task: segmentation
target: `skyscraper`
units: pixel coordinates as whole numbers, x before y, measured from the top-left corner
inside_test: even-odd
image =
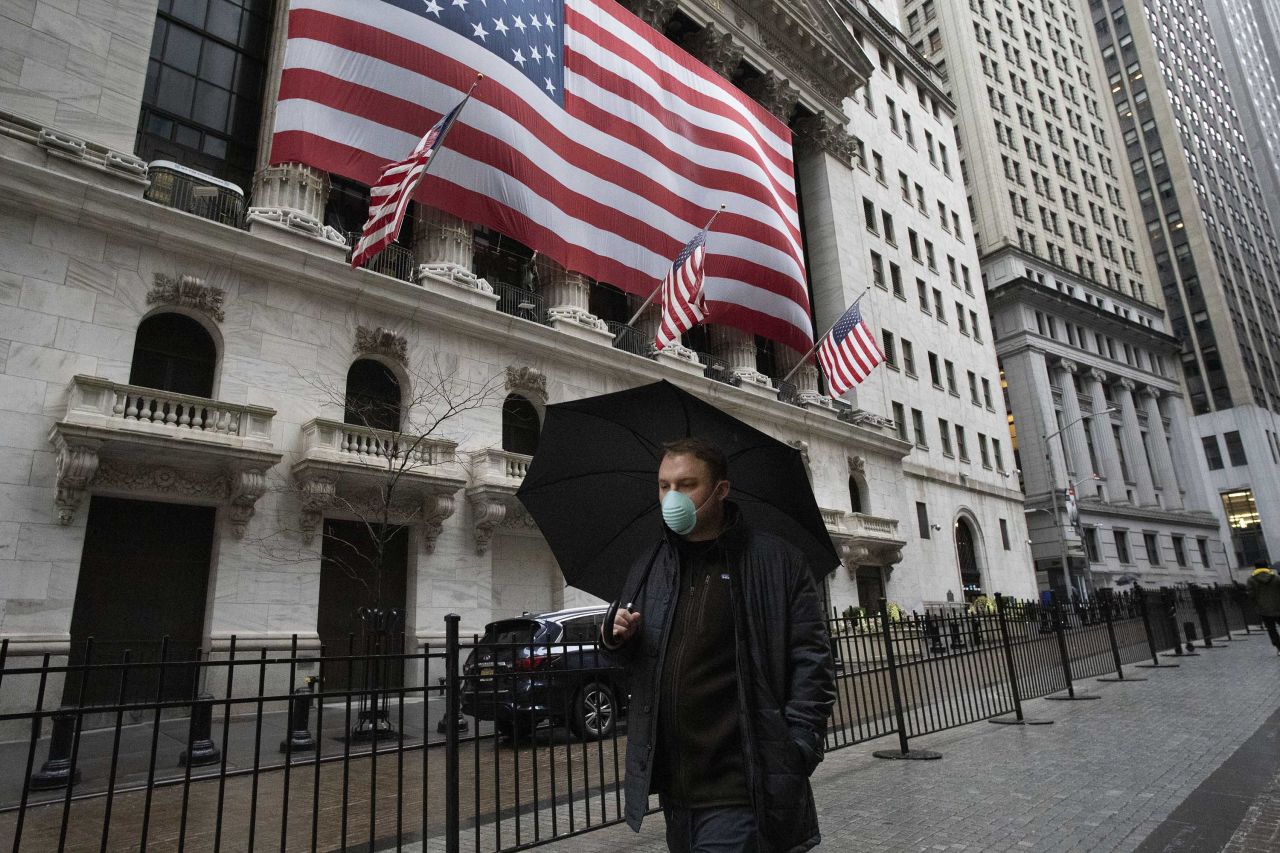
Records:
[[[1179,338],[1197,442],[1230,525],[1236,566],[1271,557],[1267,542],[1280,543],[1280,400],[1280,314],[1280,254],[1235,97],[1211,29],[1206,0],[1091,0],[1090,11],[1116,118],[1119,122],[1146,232],[1174,334]]]
[[[1151,285],[1153,262],[1132,217],[1137,205],[1119,153],[1115,119],[1103,107],[1097,52],[1090,42],[1082,7],[1068,0],[1016,4],[994,0],[905,0],[901,8],[908,36],[935,63],[957,101],[959,151],[1003,375],[1009,419],[1026,494],[1034,556],[1042,582],[1064,593],[1140,577],[1151,582],[1209,577],[1223,564],[1219,532],[1200,463],[1174,466],[1173,459],[1196,459],[1177,361],[1180,345],[1166,328],[1159,290]]]
[[[1280,222],[1280,76],[1280,4],[1280,0],[1208,0],[1205,5],[1219,49],[1218,56],[1236,99],[1235,103],[1273,228]]]

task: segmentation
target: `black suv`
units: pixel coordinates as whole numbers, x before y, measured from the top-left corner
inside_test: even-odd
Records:
[[[527,736],[541,721],[566,722],[577,736],[592,740],[612,735],[629,695],[627,672],[613,664],[599,646],[600,629],[607,610],[606,606],[593,606],[500,620],[487,625],[482,639],[463,664],[462,712],[479,720],[493,720],[498,733],[504,737]]]

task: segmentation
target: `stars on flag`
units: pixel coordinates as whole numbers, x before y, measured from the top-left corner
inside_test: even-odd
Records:
[[[421,0],[420,14],[492,52],[517,69],[556,103],[562,103],[564,72],[562,59],[564,0],[505,0],[490,7],[487,0]]]

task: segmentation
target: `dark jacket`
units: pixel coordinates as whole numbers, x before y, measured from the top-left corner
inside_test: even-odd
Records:
[[[801,553],[780,539],[738,523],[722,537],[731,577],[739,689],[738,709],[746,761],[748,785],[764,851],[780,853],[809,850],[821,841],[808,777],[821,759],[826,724],[835,698],[833,668],[821,602],[810,569]],[[632,689],[625,770],[626,822],[638,832],[648,806],[656,741],[658,692],[677,584],[678,558],[671,540],[665,539],[635,562],[624,590],[641,616],[641,631],[613,654],[630,666]],[[652,558],[648,582],[637,597],[634,592]]]
[[[1259,569],[1254,571],[1247,582],[1247,592],[1253,599],[1260,615],[1271,617],[1280,617],[1280,578],[1272,571],[1268,569]]]

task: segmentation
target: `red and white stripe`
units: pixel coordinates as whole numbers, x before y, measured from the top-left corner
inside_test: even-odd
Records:
[[[875,366],[884,361],[884,356],[874,336],[864,321],[859,321],[843,339],[837,342],[833,335],[826,335],[818,349],[818,359],[827,378],[829,396],[839,398],[851,388],[865,380]]]
[[[297,161],[368,183],[415,141],[415,131],[447,112],[480,72],[488,78],[450,134],[450,143],[414,195],[417,200],[509,235],[576,271],[644,296],[666,272],[690,230],[700,227],[722,202],[727,208],[717,222],[718,253],[705,259],[705,307],[719,321],[775,340],[803,353],[813,339],[795,193],[790,133],[784,124],[612,0],[565,0],[565,108],[560,110],[536,85],[498,57],[428,19],[375,0],[292,0],[271,162]]]
[[[370,191],[369,215],[362,229],[362,236],[352,251],[351,268],[358,268],[395,240],[412,196],[434,152],[436,142],[441,132],[442,118],[420,141],[408,158],[388,165]]]
[[[684,261],[672,267],[662,284],[662,317],[656,333],[655,349],[661,350],[670,345],[679,343],[680,337],[684,332],[705,321],[707,313],[703,291],[704,279],[705,235],[701,234],[696,238],[697,244]]]

